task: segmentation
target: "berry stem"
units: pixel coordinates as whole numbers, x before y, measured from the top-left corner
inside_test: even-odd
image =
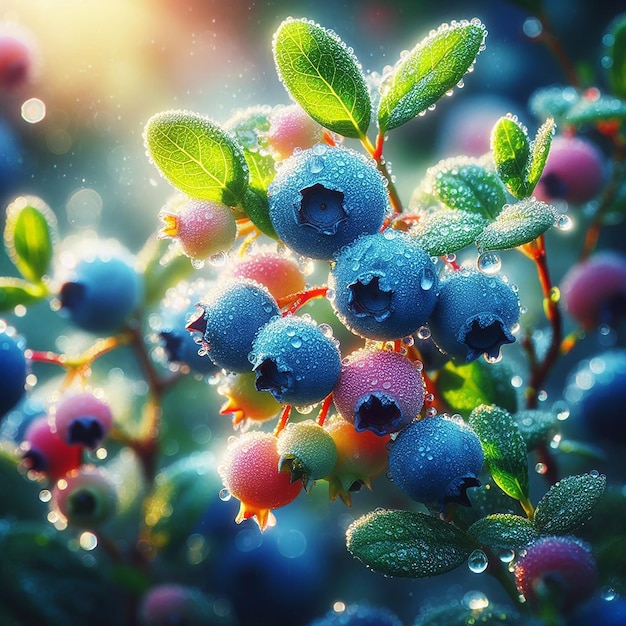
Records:
[[[317,420],[318,426],[323,426],[328,415],[332,402],[332,394],[329,394],[323,401]]]
[[[403,212],[402,202],[399,196],[393,180],[382,154],[384,141],[384,135],[379,132],[376,142],[376,146],[373,145],[368,137],[364,136],[360,138],[362,144],[369,154],[375,160],[378,169],[388,182],[387,189],[391,206],[395,214],[399,214]]]
[[[289,307],[284,311],[283,316],[293,314],[300,308],[312,299],[327,296],[328,288],[326,285],[321,287],[317,287],[294,293],[279,299],[277,302],[280,309],[287,307]]]
[[[292,405],[286,405],[283,409],[281,414],[280,419],[273,433],[276,437],[283,430],[288,422],[292,409]]]

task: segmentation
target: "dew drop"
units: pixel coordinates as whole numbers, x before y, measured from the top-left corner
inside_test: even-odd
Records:
[[[555,221],[554,225],[558,230],[566,232],[572,230],[574,226],[574,221],[566,214],[560,214]]]
[[[605,586],[600,590],[600,594],[601,598],[605,601],[610,601],[614,600],[617,596],[616,590],[611,587],[607,586]]]
[[[224,488],[222,488],[219,492],[218,496],[219,496],[220,500],[221,500],[225,502],[229,501],[231,499],[232,495],[228,489]]]
[[[423,273],[420,281],[420,285],[423,290],[427,291],[431,289],[435,281],[435,276],[431,269],[426,269]]]
[[[546,465],[542,463],[537,463],[535,466],[535,472],[541,475],[543,475],[547,472],[547,468],[548,469]]]
[[[489,600],[485,594],[480,591],[473,590],[465,593],[462,600],[462,604],[468,609],[473,611],[476,610],[481,610],[487,608],[489,605]]]
[[[314,156],[313,158],[309,159],[307,163],[309,171],[313,174],[318,174],[323,170],[324,166],[324,162],[320,157]]]
[[[426,326],[422,326],[417,330],[417,335],[418,339],[422,340],[426,340],[430,338],[431,334],[430,329]]]
[[[468,561],[467,561],[469,569],[474,573],[480,573],[484,572],[487,568],[488,564],[488,559],[485,553],[482,550],[478,549],[472,552],[468,558]]]
[[[488,251],[480,254],[478,257],[476,264],[479,271],[489,276],[492,276],[498,273],[501,269],[501,259],[499,255],[494,252]]]

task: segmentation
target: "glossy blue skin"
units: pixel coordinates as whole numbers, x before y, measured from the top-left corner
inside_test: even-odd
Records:
[[[395,484],[413,500],[426,504],[438,504],[442,510],[449,501],[469,505],[465,491],[469,487],[479,485],[477,477],[483,465],[484,457],[479,439],[467,425],[442,416],[436,416],[415,421],[401,432],[390,446],[389,457],[389,472]]]
[[[454,271],[447,279],[441,281],[439,297],[433,312],[429,319],[429,326],[433,340],[438,347],[456,361],[469,362],[474,360],[485,353],[494,358],[498,356],[501,346],[516,341],[511,330],[519,321],[520,309],[517,295],[510,286],[497,276],[488,276],[479,272],[462,271]]]
[[[219,369],[208,356],[199,354],[200,346],[195,340],[194,335],[186,330],[187,316],[194,311],[195,307],[190,311],[184,309],[180,311],[163,312],[163,321],[158,332],[163,344],[169,362],[187,365],[194,372],[205,375],[218,373]]]
[[[581,363],[578,370],[593,382],[590,387],[581,391],[580,400],[572,405],[572,417],[582,422],[588,434],[606,441],[610,441],[620,444],[626,443],[626,416],[623,409],[626,404],[626,349],[614,349],[592,356],[590,361]],[[593,362],[593,371],[589,366]]]
[[[402,626],[402,622],[393,612],[386,608],[364,604],[355,604],[347,606],[346,610],[338,613],[333,610],[329,611],[325,616],[314,621],[308,626]]]
[[[143,283],[141,276],[126,260],[118,257],[110,257],[104,258],[96,257],[92,260],[83,260],[77,265],[71,278],[61,286],[60,297],[62,309],[68,312],[70,318],[76,325],[85,330],[96,333],[111,333],[120,330],[128,317],[138,305],[142,297]]]
[[[280,313],[277,303],[266,288],[253,281],[246,279],[239,279],[225,282],[209,293],[202,304],[204,312],[200,325],[195,329],[202,329],[204,341],[208,347],[208,356],[217,366],[231,372],[244,372],[252,370],[252,364],[248,357],[255,337],[261,328]]]
[[[395,340],[413,334],[426,322],[435,305],[439,288],[439,281],[431,257],[407,235],[387,228],[384,233],[363,236],[338,254],[329,278],[329,286],[334,292],[333,307],[338,317],[353,333],[375,340]]]
[[[10,336],[5,332],[0,332],[0,418],[16,406],[25,394],[25,386],[27,371],[27,366],[23,350],[18,344],[14,338]]]
[[[304,406],[320,401],[331,393],[339,377],[341,366],[341,358],[339,350],[332,340],[324,335],[316,324],[296,316],[288,316],[274,319],[260,330],[252,348],[253,368],[256,373],[256,387],[260,390],[269,391],[280,403]]]
[[[276,233],[287,246],[299,254],[315,259],[330,260],[337,251],[363,234],[376,232],[381,228],[388,205],[387,193],[383,177],[376,168],[359,153],[349,149],[319,144],[310,149],[298,152],[282,162],[275,178],[269,187],[269,216]]]

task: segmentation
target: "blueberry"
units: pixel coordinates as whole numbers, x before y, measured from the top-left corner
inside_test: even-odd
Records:
[[[389,452],[389,469],[392,480],[413,500],[427,504],[438,504],[443,511],[447,503],[455,502],[469,507],[469,501],[466,492],[468,488],[481,485],[477,477],[482,468],[484,457],[480,441],[471,428],[460,419],[456,419],[443,415],[416,420],[401,432],[391,444]]]
[[[339,380],[333,392],[333,398],[335,406],[344,419],[353,423],[357,431],[368,430],[380,435],[396,432],[407,426],[421,411],[424,399],[424,382],[420,373],[413,363],[405,356],[399,353],[386,350],[372,350],[364,348],[351,354],[343,360]]]
[[[515,342],[512,332],[518,322],[520,311],[518,298],[514,290],[498,276],[488,276],[476,271],[463,270],[454,272],[441,282],[439,297],[433,312],[429,319],[429,325],[433,340],[437,346],[455,360],[466,362],[473,361],[482,354],[493,360],[499,358],[501,345]]]
[[[287,316],[274,318],[260,330],[255,340],[250,357],[256,374],[256,388],[261,391],[268,391],[281,403],[303,406],[319,402],[331,393],[338,379],[341,366],[341,359],[339,350],[332,338],[327,336],[314,321],[295,316]]]
[[[338,318],[354,333],[373,340],[394,340],[410,335],[426,322],[435,305],[439,284],[435,268],[429,255],[406,234],[389,229],[384,232],[364,236],[342,249],[337,256],[329,277],[329,287],[334,294],[332,303]]]
[[[105,333],[119,331],[129,316],[139,304],[142,296],[142,280],[128,256],[121,253],[105,253],[81,259],[69,279],[61,285],[60,298],[61,307],[68,312],[71,320],[82,329],[97,333]]]
[[[248,357],[255,337],[260,328],[280,313],[278,305],[267,289],[260,284],[248,279],[233,279],[222,283],[207,292],[200,304],[202,312],[198,318],[188,324],[187,329],[192,332],[196,331],[202,333],[202,342],[210,359],[220,368],[234,372],[243,372],[252,370],[252,365]]]
[[[330,260],[338,250],[361,235],[373,233],[380,229],[387,209],[387,193],[383,178],[376,168],[361,155],[350,149],[317,144],[312,148],[298,152],[283,161],[268,190],[270,218],[276,232],[287,246],[301,255],[316,259]]]
[[[0,419],[17,405],[25,393],[25,388],[27,372],[27,366],[23,348],[20,345],[19,341],[6,328],[0,331]]]
[[[600,597],[595,597],[584,604],[574,612],[566,626],[587,626],[590,624],[602,624],[602,626],[623,626],[626,622],[626,598],[622,597],[606,600]]]
[[[595,355],[581,362],[570,377],[566,391],[566,398],[571,399],[573,418],[580,420],[589,434],[605,441],[610,441],[620,444],[626,443],[626,421],[623,408],[626,403],[626,348],[616,348]]]

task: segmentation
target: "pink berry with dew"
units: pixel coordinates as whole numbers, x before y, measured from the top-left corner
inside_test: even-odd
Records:
[[[51,426],[51,420],[46,416],[34,419],[27,429],[20,447],[22,452],[23,465],[28,471],[29,475],[36,477],[45,477],[54,482],[71,470],[78,468],[82,462],[83,446],[68,444]]]
[[[207,617],[212,610],[211,602],[205,594],[198,589],[179,584],[169,583],[163,583],[151,587],[141,598],[138,614],[140,626],[170,626],[174,625],[195,626],[204,626],[214,621]]]
[[[61,399],[54,409],[54,425],[59,435],[69,444],[78,444],[94,450],[107,435],[113,425],[113,417],[111,409],[108,403],[89,392],[70,394]]]
[[[555,200],[563,200],[572,204],[581,204],[589,201],[599,193],[604,183],[604,167],[603,156],[597,147],[590,141],[581,137],[560,135],[552,140],[549,154],[542,174],[533,194],[537,199],[549,203]]]
[[[339,380],[333,391],[334,404],[340,414],[348,421],[354,424],[357,431],[369,430],[378,435],[384,435],[400,431],[416,418],[423,407],[424,399],[424,382],[421,374],[412,361],[400,353],[387,350],[374,350],[363,348],[354,352],[343,360]]]
[[[296,148],[306,149],[323,140],[323,127],[309,116],[299,105],[294,103],[290,105],[279,105],[273,109],[269,119],[270,126],[267,136],[270,147],[281,160],[290,156]]]
[[[249,518],[254,518],[262,531],[267,527],[271,511],[289,504],[298,496],[302,489],[302,481],[291,482],[290,474],[278,471],[280,456],[277,449],[277,439],[273,434],[259,431],[250,431],[230,441],[218,470],[225,489],[234,497],[240,501],[240,509],[235,519],[237,523]]]
[[[36,51],[30,34],[16,24],[4,23],[0,25],[0,91],[15,91],[25,86],[32,80],[35,69],[35,59]]]
[[[194,199],[189,199],[171,208],[165,208],[158,214],[163,224],[158,236],[163,239],[169,237],[178,241],[185,255],[196,261],[203,261],[211,257],[230,250],[236,238],[236,219],[228,206],[220,202]]]
[[[615,252],[603,251],[571,267],[562,280],[560,288],[566,312],[587,331],[603,324],[611,326],[620,319],[626,318],[626,256]]]
[[[577,539],[572,537],[549,536],[540,539],[529,546],[524,555],[520,557],[515,567],[515,577],[517,588],[524,596],[531,606],[538,607],[545,604],[565,613],[569,612],[589,598],[595,591],[598,581],[598,574],[596,562],[589,548]]]
[[[276,300],[303,291],[306,286],[306,278],[300,265],[293,255],[272,250],[268,248],[261,248],[249,254],[245,255],[234,263],[230,272],[232,276],[239,278],[248,278],[264,285]]]

